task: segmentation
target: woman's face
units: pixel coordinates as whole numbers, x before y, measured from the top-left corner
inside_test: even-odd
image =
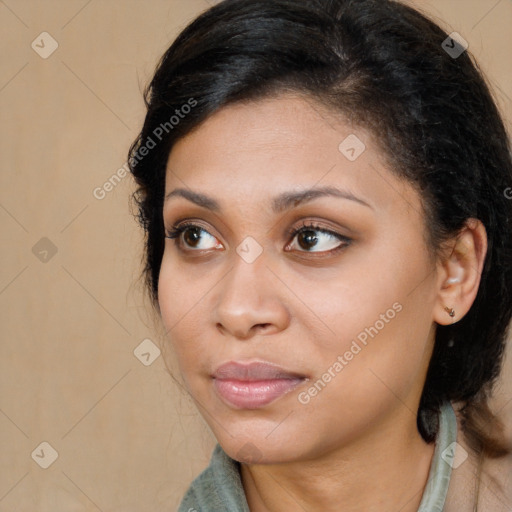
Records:
[[[401,422],[416,436],[416,413],[434,338],[433,308],[436,300],[437,274],[426,249],[424,221],[419,194],[408,184],[395,177],[386,166],[384,156],[368,132],[330,117],[320,105],[299,97],[285,96],[225,107],[176,144],[169,157],[163,218],[168,232],[186,225],[180,236],[166,239],[159,281],[159,304],[167,332],[186,387],[226,453],[240,461],[268,463],[310,459],[372,436],[384,435]]]

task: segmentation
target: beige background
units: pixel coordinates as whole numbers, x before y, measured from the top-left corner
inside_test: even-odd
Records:
[[[0,271],[1,348],[0,371],[0,511],[173,511],[190,481],[207,463],[214,442],[189,400],[173,383],[159,356],[148,367],[135,357],[134,350],[145,338],[160,342],[137,279],[140,269],[142,235],[127,206],[133,183],[127,176],[101,200],[92,195],[125,163],[128,146],[139,130],[144,114],[141,92],[162,53],[185,23],[209,6],[205,0],[2,0],[0,6],[3,55],[0,71],[1,157],[0,218],[3,250]],[[492,82],[498,102],[508,120],[512,120],[512,0],[428,0],[415,3],[463,35]],[[510,357],[505,381],[494,407],[510,417],[512,406]],[[46,31],[58,42],[58,49],[45,60],[30,47],[33,40],[41,53],[51,49],[49,36],[37,36]],[[51,460],[51,450],[40,443],[47,441],[59,456],[46,470],[38,465]],[[142,360],[156,356],[153,348]]]

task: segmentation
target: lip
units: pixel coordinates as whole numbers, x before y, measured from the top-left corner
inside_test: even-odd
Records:
[[[264,362],[253,362],[249,363],[235,362],[229,362],[219,366],[212,376],[215,390],[226,403],[240,409],[256,409],[267,405],[288,393],[305,380],[306,376],[293,372],[288,371],[272,363]]]

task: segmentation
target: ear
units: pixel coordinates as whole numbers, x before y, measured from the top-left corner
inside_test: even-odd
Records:
[[[466,222],[464,227],[457,236],[447,242],[442,256],[437,264],[437,271],[438,279],[437,286],[438,294],[434,310],[434,321],[440,325],[452,324],[462,319],[470,309],[476,297],[479,288],[481,275],[487,252],[487,236],[485,228],[479,220],[472,218]]]

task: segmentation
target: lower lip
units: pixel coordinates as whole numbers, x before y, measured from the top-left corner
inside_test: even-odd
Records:
[[[229,404],[238,408],[245,409],[256,409],[264,406],[270,403],[288,393],[303,381],[303,379],[295,378],[291,379],[276,379],[256,381],[246,381],[219,379],[214,379],[214,384],[215,388],[221,397]]]

